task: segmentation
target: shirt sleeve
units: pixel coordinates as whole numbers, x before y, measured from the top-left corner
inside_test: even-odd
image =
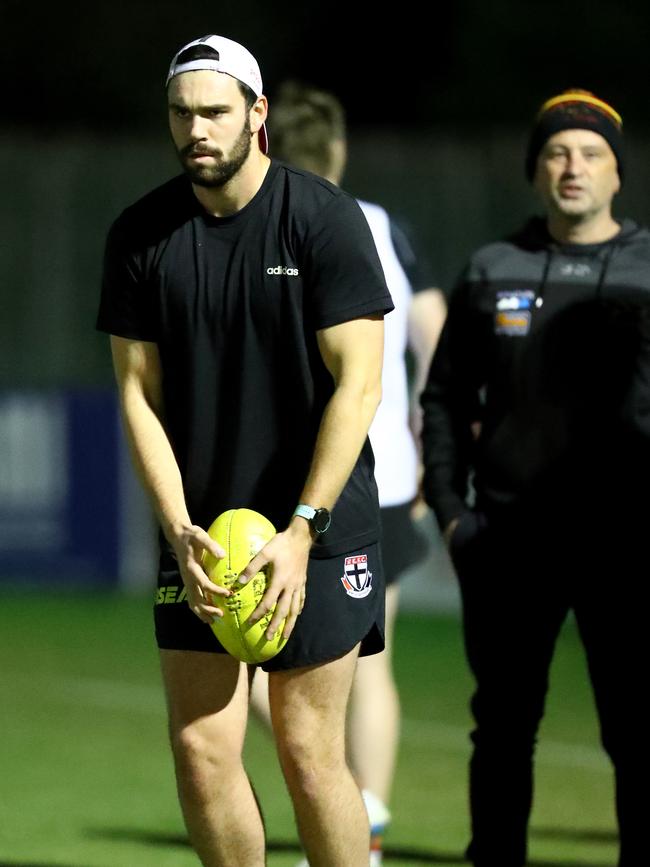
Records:
[[[131,339],[150,341],[157,341],[157,330],[153,313],[152,293],[147,281],[141,255],[136,252],[135,245],[121,219],[117,219],[109,231],[105,247],[100,303],[96,324],[98,330],[114,335]]]
[[[437,282],[433,276],[429,261],[422,251],[415,244],[413,234],[402,222],[396,222],[394,218],[390,217],[390,234],[394,249],[400,263],[407,276],[413,292],[414,293],[437,287]]]
[[[305,252],[306,275],[316,329],[329,327],[373,313],[389,313],[394,307],[370,230],[366,219],[358,204],[352,197],[342,193],[331,200],[312,224]]]
[[[470,469],[473,463],[474,443],[471,431],[472,423],[481,420],[479,389],[483,376],[478,359],[486,357],[481,350],[480,331],[476,323],[470,298],[471,286],[465,273],[453,291],[449,311],[430,369],[427,382],[420,399],[423,410],[422,451],[424,470],[423,491],[426,502],[434,510],[442,531],[467,509],[466,500],[468,494]]]

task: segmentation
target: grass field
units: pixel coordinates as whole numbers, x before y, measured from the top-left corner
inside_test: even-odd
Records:
[[[166,737],[164,708],[150,624],[149,600],[112,595],[62,596],[54,589],[41,595],[0,594],[0,867],[189,867],[198,863],[187,845],[177,804]],[[469,719],[466,702],[472,685],[464,666],[458,622],[454,617],[403,615],[398,623],[396,663],[404,711],[403,737],[393,803],[394,822],[387,840],[387,865],[460,864],[467,835],[466,782]],[[609,867],[617,861],[610,767],[599,746],[597,727],[581,649],[574,628],[569,624],[561,635],[538,755],[536,801],[531,830],[530,864],[593,867]],[[271,742],[263,731],[252,723],[247,743],[248,764],[264,808],[269,838],[269,867],[293,867],[300,853],[289,806]]]

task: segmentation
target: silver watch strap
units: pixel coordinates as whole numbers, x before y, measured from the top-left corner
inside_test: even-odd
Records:
[[[299,504],[294,511],[293,516],[299,516],[304,518],[310,522],[316,514],[317,510],[310,506],[305,504]]]

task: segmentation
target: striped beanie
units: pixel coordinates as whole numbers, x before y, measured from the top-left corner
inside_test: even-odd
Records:
[[[557,132],[568,129],[588,129],[600,134],[609,144],[617,160],[619,177],[623,182],[623,153],[622,118],[614,108],[589,91],[573,88],[547,100],[540,108],[530,135],[525,164],[526,178],[532,182],[535,173],[537,158],[546,141]]]

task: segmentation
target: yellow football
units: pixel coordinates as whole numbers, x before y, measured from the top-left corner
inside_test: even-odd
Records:
[[[238,580],[240,574],[252,559],[276,533],[273,524],[260,513],[243,508],[229,510],[219,515],[209,528],[207,533],[226,551],[226,556],[219,560],[205,550],[203,560],[206,571],[212,583],[231,589],[234,593],[226,599],[220,597],[215,599],[215,604],[225,612],[222,618],[216,618],[212,626],[213,632],[227,652],[241,661],[248,663],[261,663],[275,656],[287,643],[283,636],[284,620],[272,640],[267,640],[265,634],[273,614],[274,609],[255,623],[251,624],[249,618],[261,600],[267,586],[266,567],[243,585],[239,585]]]

